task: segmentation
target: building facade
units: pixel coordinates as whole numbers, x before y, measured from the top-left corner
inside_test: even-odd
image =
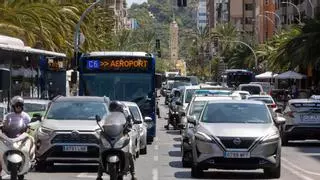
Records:
[[[207,0],[199,0],[198,4],[197,19],[197,25],[198,29],[204,29],[207,25]]]
[[[228,23],[230,20],[230,5],[229,0],[207,0],[206,8],[207,12],[207,24],[209,28],[214,28],[219,23]]]

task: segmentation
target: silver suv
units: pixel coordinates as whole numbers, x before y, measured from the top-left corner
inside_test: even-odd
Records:
[[[282,126],[281,136],[282,134],[282,141],[283,145],[287,145],[289,140],[299,140],[312,139],[316,139],[320,140],[320,101],[317,99],[293,99],[289,101],[283,113],[286,120],[286,124]]]
[[[102,117],[108,113],[109,98],[103,97],[96,97],[75,96],[71,97],[59,97],[53,100],[52,101],[46,113],[36,134],[36,148],[37,170],[45,170],[48,165],[53,165],[54,162],[58,162],[62,163],[69,162],[98,162],[99,152],[99,138],[98,133],[99,129],[96,123],[95,118],[96,114]]]
[[[192,144],[193,162],[191,174],[194,177],[201,177],[204,170],[211,168],[220,169],[264,169],[265,175],[269,178],[279,178],[281,173],[281,144],[280,135],[276,124],[284,121],[279,121],[273,118],[268,108],[263,102],[253,101],[226,100],[224,101],[209,101],[205,106],[198,120],[189,118],[187,122],[194,124],[194,134],[191,142]]]

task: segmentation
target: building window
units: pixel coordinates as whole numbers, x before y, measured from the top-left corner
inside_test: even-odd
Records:
[[[253,18],[251,17],[246,17],[245,20],[245,24],[252,24],[253,22]]]
[[[199,13],[199,16],[206,16],[206,13]]]
[[[265,0],[265,4],[268,5],[269,4],[269,0]]]
[[[245,4],[245,10],[248,11],[252,11],[253,9],[253,4],[252,3],[250,4]]]

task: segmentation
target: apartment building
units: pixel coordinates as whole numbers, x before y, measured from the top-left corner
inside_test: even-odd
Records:
[[[230,17],[229,14],[230,7],[229,0],[207,0],[207,6],[206,4],[207,12],[207,23],[209,28],[214,28],[219,23],[225,23],[229,22]]]
[[[301,21],[305,18],[312,18],[316,16],[316,15],[320,13],[320,0],[293,0],[287,1],[289,0],[276,0],[276,13],[281,17],[281,21],[283,25],[289,25],[295,23],[295,24],[300,23],[300,19]],[[299,14],[300,11],[300,16]]]
[[[197,25],[198,29],[204,29],[207,25],[208,21],[207,20],[207,0],[199,0],[198,4],[197,19]]]
[[[104,6],[107,8],[111,9],[113,13],[113,15],[115,19],[115,25],[114,29],[116,32],[126,27],[127,21],[126,16],[127,18],[127,9],[126,0],[105,0],[104,2]]]

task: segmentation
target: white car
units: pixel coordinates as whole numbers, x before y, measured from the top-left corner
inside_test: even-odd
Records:
[[[246,98],[251,95],[250,94],[248,91],[233,91],[232,95],[237,95],[241,96],[242,99],[248,99]]]
[[[144,121],[144,119],[140,110],[137,104],[133,102],[123,102],[130,110],[131,113],[135,120],[136,121],[141,121],[141,123],[137,124],[136,125],[138,130],[139,138],[138,137],[139,142],[140,154],[147,154],[147,125]]]
[[[250,95],[252,96],[248,96],[247,99],[250,100],[255,100],[264,102],[273,112],[278,109],[277,105],[274,100],[270,95]]]

